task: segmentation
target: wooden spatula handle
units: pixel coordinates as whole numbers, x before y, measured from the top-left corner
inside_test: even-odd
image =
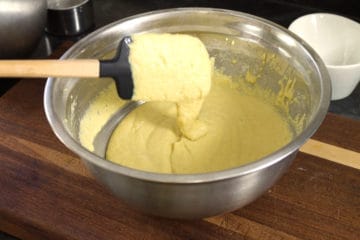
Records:
[[[94,59],[81,59],[77,60],[0,60],[0,77],[5,77],[12,78],[14,77],[19,78],[48,77],[99,77],[99,61]]]

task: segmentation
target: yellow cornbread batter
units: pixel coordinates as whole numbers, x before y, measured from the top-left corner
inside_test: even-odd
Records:
[[[239,91],[239,85],[235,86],[230,78],[216,71],[212,74],[212,64],[203,45],[195,43],[190,51],[171,62],[171,56],[182,53],[183,48],[175,49],[167,48],[166,38],[170,36],[166,35],[161,44],[156,46],[156,52],[152,52],[144,39],[139,35],[133,37],[134,43],[140,45],[132,45],[129,61],[131,63],[135,87],[134,92],[134,99],[150,101],[138,107],[127,115],[119,124],[111,137],[106,154],[107,159],[125,166],[150,172],[183,174],[190,173],[202,173],[227,169],[254,161],[271,153],[288,143],[293,136],[289,124],[274,105],[266,102],[261,94],[247,94]],[[92,142],[97,133],[106,122],[124,103],[117,95],[113,83],[109,88],[105,89],[92,103],[81,121],[79,138],[82,144],[89,149],[93,150]],[[183,56],[200,56],[199,60],[195,61],[198,65],[192,69],[185,63],[178,65]],[[177,85],[182,79],[194,81],[201,77],[200,86],[191,89]],[[157,86],[147,85],[146,77],[157,76],[160,71],[164,72]],[[164,95],[162,101],[151,101],[160,96],[162,92],[168,92],[170,88],[173,92],[169,95]],[[171,74],[179,76],[176,81],[166,82]],[[168,50],[161,53],[163,47]],[[195,71],[199,69],[205,71]]]
[[[288,123],[277,111],[273,106],[254,96],[248,96],[240,94],[237,88],[231,88],[230,81],[225,75],[214,73],[212,88],[203,105],[199,117],[208,127],[208,133],[200,139],[193,141],[181,136],[176,123],[176,107],[174,103],[164,102],[148,102],[135,109],[122,121],[112,135],[108,148],[106,158],[122,165],[146,171],[166,173],[202,173],[226,169],[244,164],[260,158],[283,146],[291,140],[292,136]]]
[[[133,100],[156,101],[168,101],[175,102],[177,107],[177,122],[180,130],[185,137],[194,140],[199,138],[206,134],[206,126],[197,119],[200,110],[205,97],[209,92],[211,85],[212,62],[204,45],[198,38],[189,35],[181,34],[166,34],[147,33],[132,36],[133,41],[130,45],[130,53],[129,58],[134,84],[134,89]]]

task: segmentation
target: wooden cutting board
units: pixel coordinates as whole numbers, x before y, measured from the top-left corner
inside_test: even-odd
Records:
[[[53,134],[45,118],[42,101],[45,79],[21,80],[0,99],[0,230],[23,239],[209,239],[281,239],[285,240],[306,239],[360,239],[360,172],[357,168],[359,163],[360,141],[360,122],[332,114],[328,114],[324,122],[310,143],[306,144],[286,174],[265,194],[252,204],[231,213],[207,219],[191,221],[168,220],[144,215],[133,210],[114,197],[94,180],[79,159],[62,145]]]

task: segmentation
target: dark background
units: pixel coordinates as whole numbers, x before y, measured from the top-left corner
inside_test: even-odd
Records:
[[[93,0],[95,8],[97,11],[96,16],[97,24],[102,25],[122,17],[127,16],[146,11],[166,8],[181,7],[192,7],[196,6],[201,7],[213,7],[230,9],[245,12],[269,19],[277,23],[287,27],[294,19],[302,15],[315,12],[326,12],[339,14],[351,18],[360,22],[360,1],[356,0],[287,0],[289,1],[282,0],[216,0],[200,1],[184,0],[180,1],[160,0],[147,1],[133,0],[126,1],[106,0]],[[105,16],[101,16],[100,12],[107,15]]]
[[[178,7],[210,7],[230,9],[248,13],[265,18],[286,27],[295,19],[300,16],[311,13],[321,12],[334,13],[350,18],[360,23],[360,0],[290,0],[286,1],[282,0],[210,0],[201,0],[197,1],[187,0],[178,1],[162,0],[142,1],[138,0],[93,0],[95,26],[90,31],[122,18],[147,11]],[[353,93],[348,97],[342,100],[332,101],[329,111],[353,118],[360,119],[360,83]],[[75,41],[80,39],[87,34],[69,38],[52,36],[45,34],[37,49],[35,49],[30,58],[45,58],[62,42],[69,39]],[[7,91],[17,80],[2,81],[0,91],[0,95]],[[15,239],[3,233],[0,233],[0,239]]]

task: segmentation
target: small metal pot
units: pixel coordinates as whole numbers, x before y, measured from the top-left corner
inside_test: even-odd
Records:
[[[146,213],[165,217],[186,219],[207,217],[235,210],[253,201],[270,188],[286,170],[294,158],[300,146],[317,130],[325,116],[330,102],[330,81],[325,66],[313,50],[288,30],[266,20],[235,11],[201,8],[186,8],[160,11],[134,16],[111,24],[91,34],[73,46],[62,58],[99,58],[110,57],[113,53],[122,37],[141,32],[188,32],[196,35],[205,43],[211,55],[217,59],[215,64],[229,74],[235,76],[245,76],[248,69],[262,67],[258,64],[264,61],[264,52],[268,52],[270,67],[260,68],[263,73],[259,83],[275,93],[279,91],[279,81],[285,75],[289,75],[289,79],[297,78],[297,83],[294,88],[295,94],[303,100],[289,104],[290,114],[298,114],[306,116],[304,124],[291,142],[282,148],[259,160],[233,169],[202,174],[188,174],[180,175],[151,173],[125,167],[105,160],[103,154],[90,152],[80,145],[78,138],[80,119],[90,101],[112,81],[106,80],[52,79],[48,80],[45,88],[44,105],[47,118],[54,132],[62,142],[82,159],[96,178],[116,195],[128,204]],[[230,64],[233,57],[239,58],[239,65]]]
[[[48,0],[48,8],[46,30],[48,33],[59,36],[73,36],[81,34],[86,32],[90,30],[94,25],[94,20],[93,5],[91,0]]]
[[[47,4],[46,0],[0,0],[0,58],[22,58],[27,56],[35,49],[43,34],[46,21],[46,10]]]

